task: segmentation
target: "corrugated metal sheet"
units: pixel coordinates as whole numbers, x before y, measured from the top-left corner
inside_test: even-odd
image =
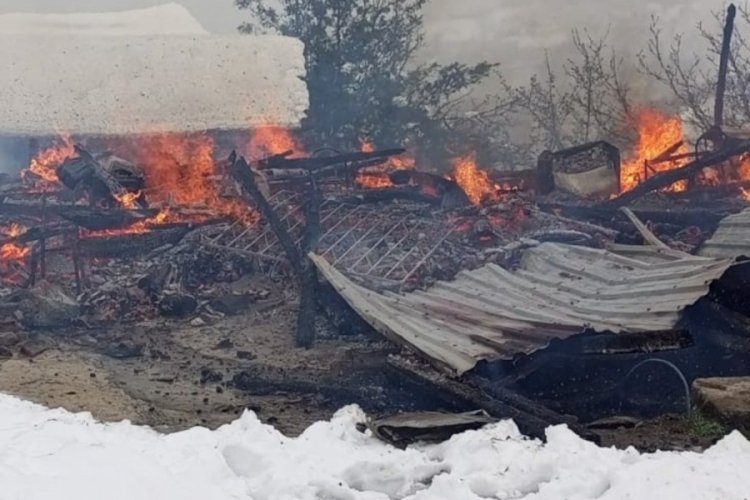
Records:
[[[480,360],[510,359],[519,352],[528,354],[546,346],[554,338],[563,338],[579,333],[585,328],[619,333],[669,330],[675,326],[682,310],[706,294],[711,283],[720,277],[732,265],[729,260],[698,257],[678,252],[642,246],[618,246],[609,251],[551,243],[546,243],[526,252],[519,270],[511,273],[496,265],[488,265],[473,271],[461,272],[454,281],[437,283],[428,290],[401,295],[391,293],[380,294],[354,283],[319,256],[310,255],[325,277],[357,312],[377,330],[393,341],[411,348],[437,364],[458,374],[471,370]]]
[[[698,253],[703,256],[710,257],[731,258],[736,258],[741,256],[750,257],[750,208],[739,213],[729,216],[722,220],[712,238],[703,244]]]

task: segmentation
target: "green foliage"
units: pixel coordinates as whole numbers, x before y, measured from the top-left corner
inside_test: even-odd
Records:
[[[251,12],[255,21],[241,26],[240,31],[247,33],[274,32],[301,39],[306,45],[307,80],[310,97],[308,117],[303,127],[307,144],[347,149],[358,148],[362,139],[367,138],[381,148],[409,143],[437,158],[448,156],[450,151],[462,148],[468,139],[461,129],[460,103],[469,97],[470,91],[491,74],[497,65],[484,62],[476,65],[452,64],[416,64],[415,55],[424,42],[422,10],[427,0],[280,0],[280,8],[271,7],[267,0],[235,0],[238,6]]]
[[[707,417],[699,412],[695,412],[688,418],[691,432],[697,437],[708,439],[718,439],[729,433],[729,429],[721,423]]]

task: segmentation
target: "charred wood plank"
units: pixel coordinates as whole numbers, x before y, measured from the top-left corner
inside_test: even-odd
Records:
[[[126,210],[118,209],[102,209],[80,206],[82,207],[69,207],[55,211],[60,217],[88,230],[94,231],[124,228],[156,216],[160,210],[152,209]]]
[[[662,242],[631,210],[622,206],[621,210],[633,224],[648,244],[663,249],[669,249],[669,246]]]
[[[642,220],[665,224],[672,224],[684,227],[695,225],[705,229],[715,229],[721,220],[732,213],[731,211],[696,208],[673,210],[644,209],[632,208],[632,212]],[[624,215],[615,207],[594,207],[574,205],[554,204],[541,204],[540,208],[545,212],[552,213],[560,213],[570,218],[578,219],[610,225],[616,220],[625,220]]]
[[[81,239],[78,244],[81,252],[87,257],[106,258],[117,258],[128,257],[145,254],[161,246],[168,244],[177,244],[182,238],[192,230],[189,226],[161,231],[153,231],[137,234],[128,234],[109,236],[90,237]]]
[[[299,158],[290,158],[280,155],[270,157],[258,162],[258,165],[263,169],[288,169],[317,170],[336,165],[347,163],[352,163],[375,160],[403,154],[407,151],[401,148],[370,152],[356,152],[327,157]]]
[[[612,200],[606,202],[600,205],[620,208],[644,196],[650,192],[666,188],[679,181],[688,179],[702,170],[709,167],[714,166],[731,158],[750,151],[750,140],[736,140],[729,143],[721,150],[707,153],[696,160],[680,168],[659,173],[640,184],[633,189]]]
[[[445,394],[449,401],[477,409],[481,409],[495,417],[503,419],[512,419],[523,433],[532,437],[544,440],[546,436],[546,429],[551,426],[565,424],[582,437],[595,442],[599,441],[599,437],[577,423],[575,418],[561,415],[520,395],[498,387],[493,387],[490,381],[482,381],[477,377],[472,377],[464,382],[452,379],[430,367],[405,360],[401,357],[391,356],[388,361],[390,366],[413,382],[430,390]]]

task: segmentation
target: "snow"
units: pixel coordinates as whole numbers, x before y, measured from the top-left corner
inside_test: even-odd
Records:
[[[0,135],[55,135],[59,133],[96,135],[242,129],[269,123],[291,127],[299,125],[309,105],[305,76],[304,45],[297,39],[278,36],[211,36],[183,6],[172,3],[147,9],[101,13],[51,14],[15,13],[0,15],[0,109]]]
[[[208,33],[186,8],[176,3],[170,3],[164,5],[141,9],[116,12],[60,14],[50,13],[45,14],[35,13],[11,13],[0,15],[0,34],[9,34],[35,36],[62,35],[125,36],[146,35],[207,35]]]
[[[296,126],[305,115],[308,104],[303,43],[293,38],[274,36],[81,36],[77,35],[41,37],[7,35],[0,37],[0,59],[4,67],[0,74],[0,133],[13,134],[44,135],[65,132],[71,134],[118,134],[196,131],[216,129],[243,129],[270,122],[283,126]]]
[[[315,423],[298,438],[288,438],[262,423],[251,412],[213,432],[200,427],[167,436],[126,422],[111,424],[96,423],[89,414],[71,414],[59,409],[52,410],[0,394],[0,499],[49,500],[139,499],[372,500],[405,499],[417,500],[544,499],[746,499],[750,488],[750,442],[735,432],[704,453],[658,453],[644,456],[633,450],[604,449],[582,440],[564,427],[549,428],[547,444],[523,438],[512,422],[503,422],[459,435],[440,445],[418,445],[400,451],[356,430],[355,425],[366,417],[357,407],[345,407],[328,422]]]

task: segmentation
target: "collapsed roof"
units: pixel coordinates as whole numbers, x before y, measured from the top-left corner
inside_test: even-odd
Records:
[[[720,278],[732,264],[730,260],[706,258],[654,247],[616,245],[611,251],[561,244],[545,243],[525,252],[520,270],[510,272],[494,264],[460,273],[455,281],[438,283],[428,290],[403,294],[374,292],[351,281],[321,257],[311,254],[311,258],[325,277],[357,313],[377,330],[393,341],[413,349],[435,364],[459,375],[472,369],[481,360],[508,360],[519,354],[530,354],[547,346],[551,340],[566,338],[590,328],[597,332],[627,333],[667,331],[675,328],[683,310],[708,293],[711,283]]]

